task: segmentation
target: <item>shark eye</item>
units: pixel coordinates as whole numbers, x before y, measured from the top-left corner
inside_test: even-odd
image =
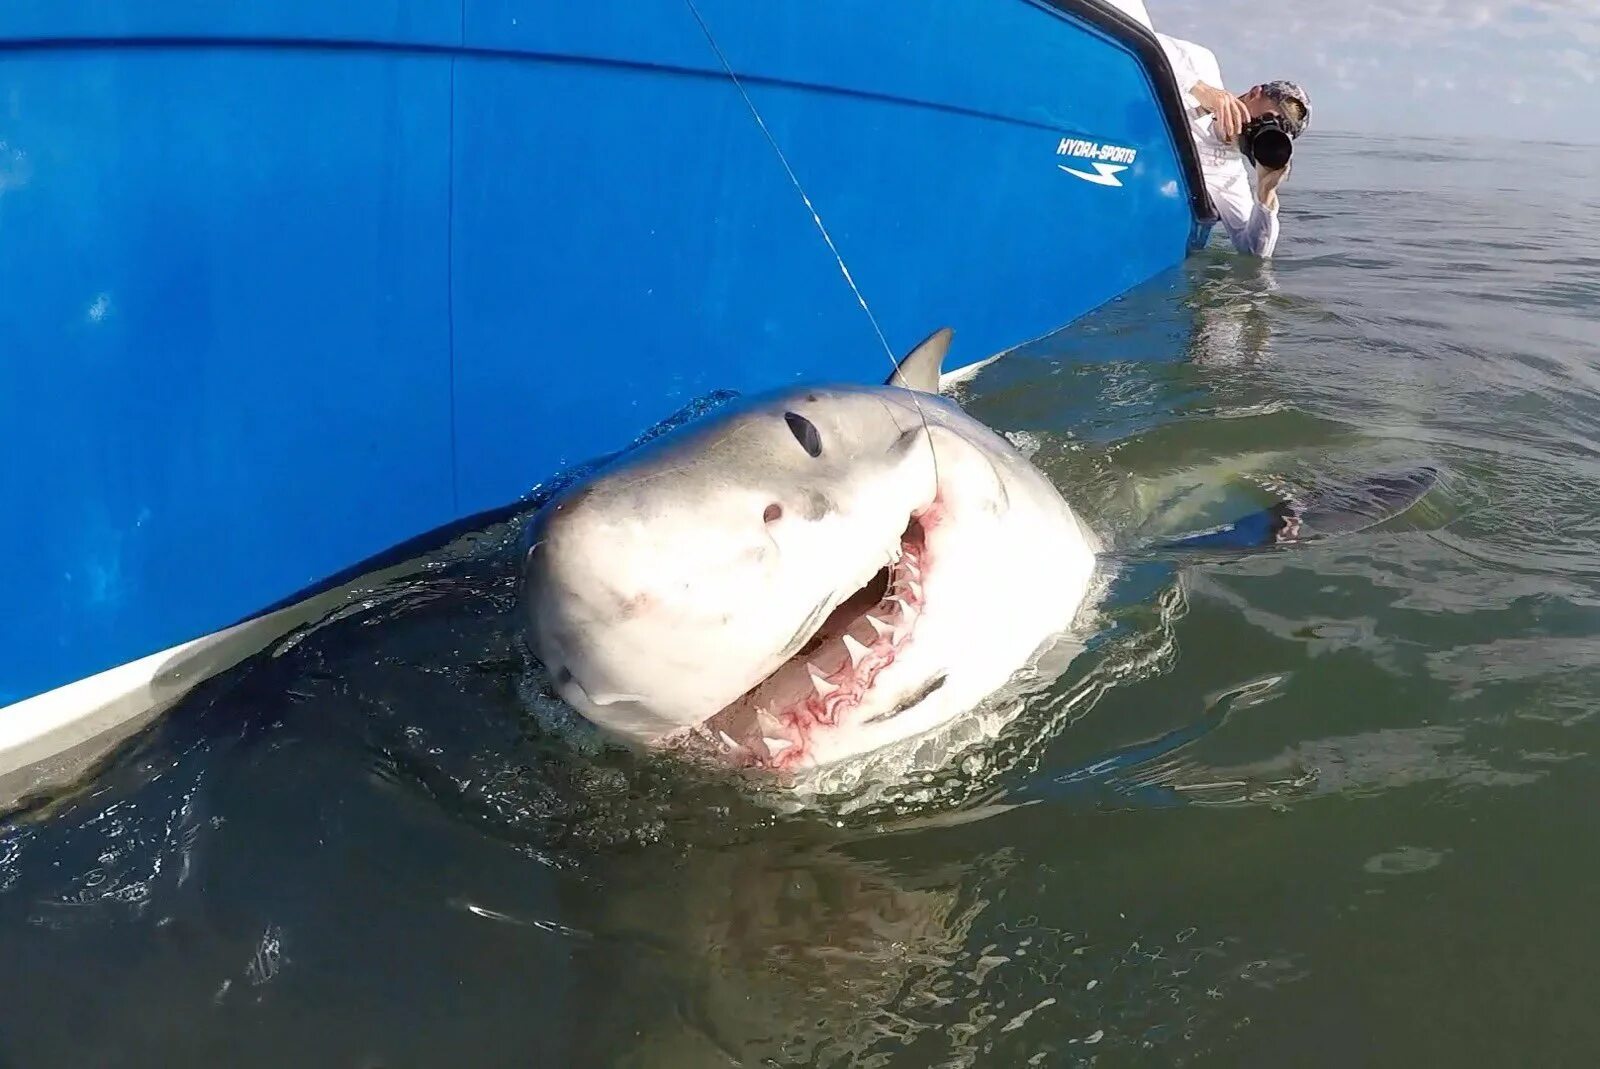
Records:
[[[810,456],[818,457],[823,449],[820,434],[814,424],[804,417],[792,412],[786,412],[784,418],[794,436]]]

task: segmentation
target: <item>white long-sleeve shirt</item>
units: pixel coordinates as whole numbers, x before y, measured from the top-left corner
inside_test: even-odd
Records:
[[[1244,160],[1236,146],[1224,142],[1214,133],[1212,113],[1200,110],[1200,102],[1191,92],[1198,81],[1219,89],[1224,89],[1218,61],[1212,51],[1200,45],[1157,32],[1157,37],[1168,57],[1190,119],[1191,132],[1200,160],[1206,185],[1220,220],[1238,251],[1263,257],[1271,257],[1279,235],[1277,203],[1269,210],[1256,198]]]

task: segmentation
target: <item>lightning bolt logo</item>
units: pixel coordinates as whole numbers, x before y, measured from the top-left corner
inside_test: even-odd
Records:
[[[1072,168],[1065,165],[1057,164],[1061,170],[1094,184],[1107,186],[1122,187],[1122,183],[1118,177],[1118,173],[1127,169],[1127,165],[1111,164],[1096,162],[1091,164],[1096,173],[1090,173]]]

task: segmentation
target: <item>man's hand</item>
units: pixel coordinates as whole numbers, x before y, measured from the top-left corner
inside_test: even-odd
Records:
[[[1269,169],[1257,164],[1257,175],[1256,194],[1259,202],[1269,210],[1275,209],[1277,201],[1276,188],[1287,176],[1292,166],[1292,161],[1281,168]]]
[[[1214,115],[1214,131],[1221,140],[1231,143],[1250,120],[1248,109],[1238,97],[1202,82],[1196,82],[1190,91],[1197,101]]]

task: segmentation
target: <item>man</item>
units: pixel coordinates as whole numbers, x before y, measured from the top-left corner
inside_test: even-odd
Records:
[[[1218,61],[1209,48],[1157,32],[1157,37],[1167,55],[1190,116],[1191,133],[1198,151],[1208,191],[1221,221],[1237,251],[1266,258],[1272,256],[1279,234],[1277,189],[1293,165],[1274,170],[1256,165],[1256,187],[1252,194],[1246,166],[1237,144],[1238,135],[1252,119],[1267,115],[1281,116],[1291,137],[1296,139],[1310,121],[1309,97],[1298,84],[1278,80],[1253,87],[1241,97],[1224,90]]]

